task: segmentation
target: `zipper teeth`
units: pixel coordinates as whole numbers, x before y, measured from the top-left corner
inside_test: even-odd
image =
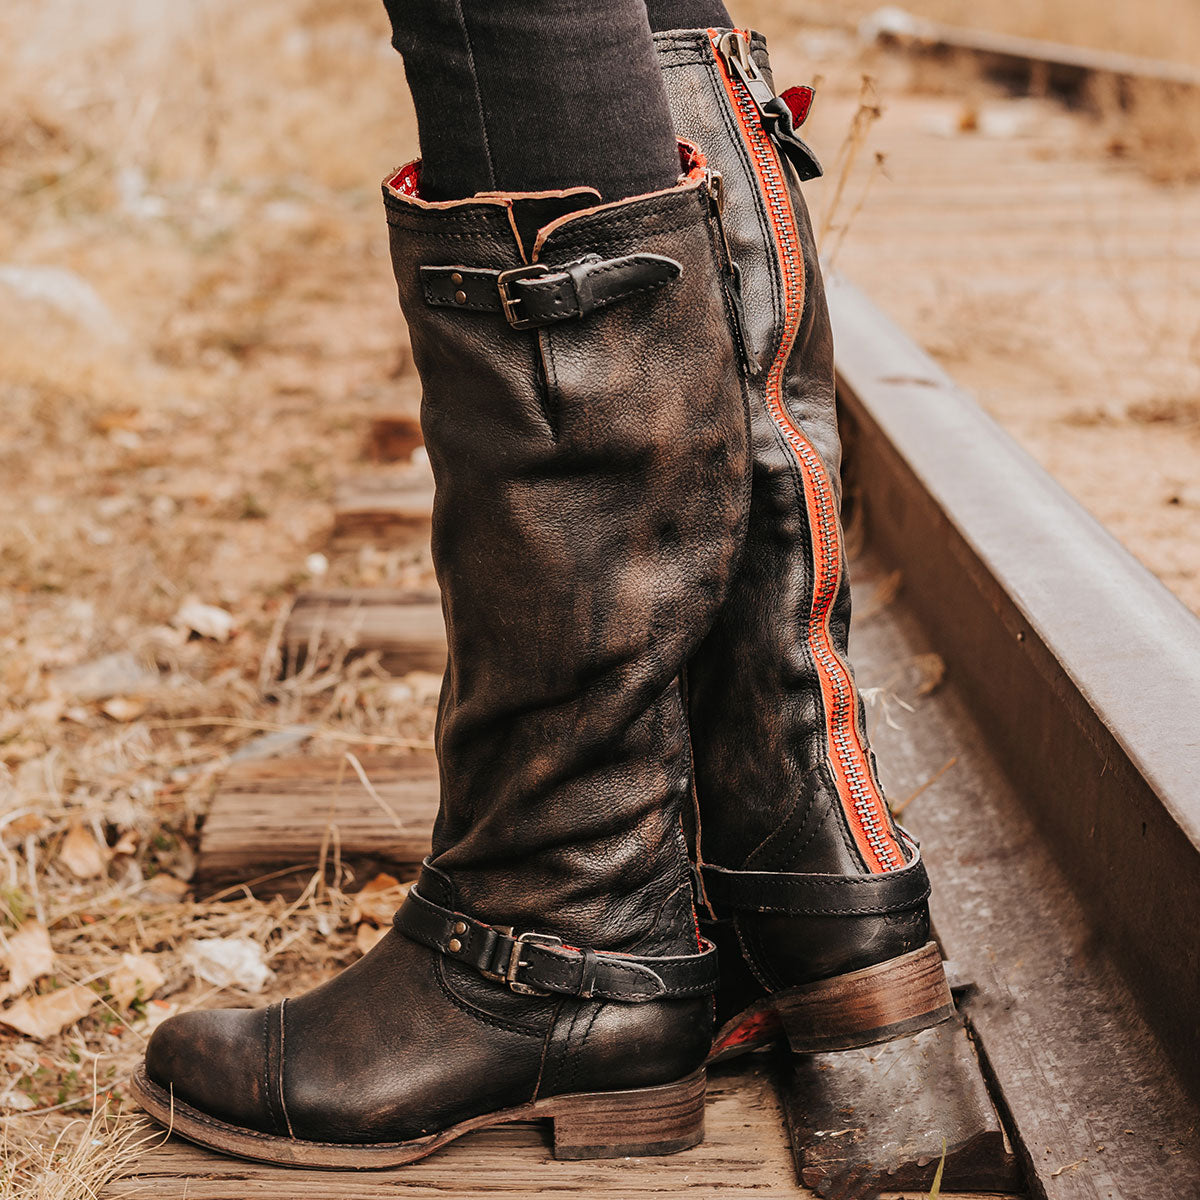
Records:
[[[828,622],[841,580],[842,550],[832,489],[819,456],[789,418],[782,404],[782,377],[802,319],[803,268],[794,213],[775,151],[761,125],[758,110],[746,86],[729,72],[717,54],[723,77],[746,130],[771,217],[771,222],[784,266],[785,290],[785,328],[767,380],[766,403],[773,420],[790,444],[802,468],[812,533],[814,562],[814,595],[805,633],[816,664],[832,694],[832,705],[826,705],[831,757],[843,795],[848,797],[860,839],[870,850],[879,871],[898,869],[904,861],[889,827],[884,802],[868,762],[857,730],[857,695],[847,666],[833,648]]]

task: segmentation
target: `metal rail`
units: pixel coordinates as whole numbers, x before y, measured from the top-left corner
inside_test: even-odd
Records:
[[[863,506],[869,551],[881,570],[903,572],[899,601],[856,629],[855,658],[870,667],[934,650],[947,664],[947,684],[912,714],[875,730],[894,798],[929,779],[931,765],[956,764],[911,810],[935,879],[934,917],[943,946],[970,987],[963,1005],[1035,1196],[1142,1199],[1200,1197],[1200,934],[1200,623],[1018,447],[942,370],[857,290],[836,277],[830,284],[847,460],[847,501]]]
[[[921,18],[895,7],[885,7],[865,19],[858,28],[863,40],[941,52],[969,53],[993,65],[1001,73],[1042,76],[1048,86],[1078,91],[1087,78],[1099,75],[1123,80],[1137,80],[1188,88],[1200,87],[1200,70],[1188,64],[975,29],[962,28]]]

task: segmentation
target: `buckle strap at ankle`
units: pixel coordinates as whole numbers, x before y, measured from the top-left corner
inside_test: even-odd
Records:
[[[510,927],[493,926],[435,904],[421,896],[414,885],[392,922],[403,935],[475,970],[487,978],[507,984],[514,993],[529,995],[560,995],[635,1003],[661,999],[694,996],[714,992],[717,985],[716,947],[703,939],[701,951],[697,954],[659,957],[628,955],[565,946],[556,936],[532,932],[515,934]]]
[[[458,266],[421,266],[420,273],[426,302],[432,306],[501,313],[514,329],[533,328],[582,317],[618,301],[668,285],[682,276],[681,264],[665,256],[645,253],[605,260],[595,255],[555,267],[537,263],[502,271]]]
[[[704,864],[700,868],[705,894],[710,903],[739,911],[804,916],[877,916],[914,909],[925,903],[930,894],[929,879],[915,842],[908,842],[914,854],[905,867],[891,872],[866,875],[811,874],[759,871],[740,871]]]

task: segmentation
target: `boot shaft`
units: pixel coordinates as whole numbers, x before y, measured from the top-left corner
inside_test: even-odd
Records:
[[[529,197],[489,196],[439,205],[419,200],[416,167],[397,174],[385,189],[396,278],[424,391],[422,422],[436,483],[432,545],[445,611],[449,654],[437,732],[443,798],[434,836],[434,862],[457,889],[454,903],[489,920],[608,949],[661,949],[695,937],[680,813],[691,786],[687,731],[678,675],[724,600],[742,536],[747,507],[746,417],[704,164],[690,152],[682,182],[670,190],[609,205],[582,191]]]
[[[907,861],[876,780],[859,698],[847,657],[850,602],[842,529],[832,339],[812,230],[796,176],[813,165],[775,91],[763,39],[735,31],[695,30],[656,36],[672,109],[682,135],[697,140],[725,180],[724,232],[739,268],[742,328],[751,368],[753,499],[746,549],[731,596],[713,633],[688,668],[702,823],[710,853],[726,866],[793,869],[801,845],[807,870],[870,872],[894,870]]]

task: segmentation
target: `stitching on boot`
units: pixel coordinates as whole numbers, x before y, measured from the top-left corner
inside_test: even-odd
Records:
[[[436,981],[444,996],[458,1009],[474,1019],[498,1029],[528,1036],[538,1037],[543,1036],[543,1031],[515,1024],[493,1016],[485,1011],[476,1007],[455,993],[444,975],[444,966],[439,954],[433,966]]]
[[[530,1102],[538,1099],[544,1076],[549,1052],[553,1042],[553,1035],[565,1001],[560,1001],[555,1007],[548,1027],[544,1035],[538,1072]]]
[[[270,1014],[272,1005],[262,1010],[263,1076],[263,1089],[273,1130],[277,1135],[282,1126],[275,1104],[275,1089],[272,1078],[272,1059],[270,1041]]]
[[[285,1039],[285,1026],[284,1011],[286,1003],[286,998],[279,1003],[279,1055],[278,1082],[279,1100],[289,1136],[296,1138],[287,1108],[284,1084]]]

